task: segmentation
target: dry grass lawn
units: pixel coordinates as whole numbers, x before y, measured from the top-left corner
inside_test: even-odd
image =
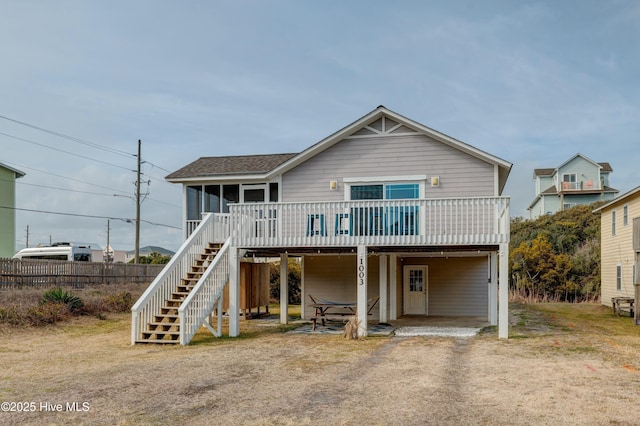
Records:
[[[190,347],[146,345],[130,346],[130,315],[111,315],[105,320],[85,317],[43,328],[11,328],[1,331],[0,402],[35,403],[36,412],[0,412],[0,424],[221,424],[265,425],[336,424],[359,425],[486,424],[638,424],[640,417],[640,331],[629,318],[614,317],[606,308],[590,304],[572,305],[550,304],[531,306],[512,305],[511,340],[498,340],[494,329],[472,339],[410,337],[373,337],[358,341],[345,340],[341,336],[284,334],[285,328],[263,321],[242,321],[243,337],[216,339],[201,331]],[[66,411],[66,404],[75,402],[89,411]],[[42,404],[62,404],[62,412],[46,411]]]

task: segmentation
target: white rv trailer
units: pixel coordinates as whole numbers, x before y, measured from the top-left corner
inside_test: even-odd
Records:
[[[52,260],[75,261],[92,261],[92,254],[91,247],[87,245],[74,245],[70,243],[55,243],[50,246],[42,247],[26,248],[21,250],[12,257],[15,259],[21,259],[30,260],[34,259],[41,260]]]

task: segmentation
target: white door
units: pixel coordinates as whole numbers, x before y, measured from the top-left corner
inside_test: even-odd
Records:
[[[428,266],[405,266],[403,271],[404,287],[404,315],[428,315]]]

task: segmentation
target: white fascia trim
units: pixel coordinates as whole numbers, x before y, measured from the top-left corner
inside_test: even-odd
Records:
[[[166,179],[167,182],[174,183],[180,183],[184,184],[191,183],[200,183],[205,184],[210,183],[227,182],[248,183],[254,181],[258,182],[261,181],[273,181],[268,179],[267,174],[262,174],[258,175],[218,175],[209,177],[207,176],[201,176],[189,178],[182,178]]]
[[[405,117],[383,107],[378,107],[373,111],[317,143],[269,172],[267,175],[282,174],[337,143],[345,138],[355,130],[384,115],[388,116],[397,122],[415,130],[420,133],[423,133],[439,141],[469,154],[484,161],[504,167],[509,171],[513,167],[511,163],[437,131]]]
[[[610,202],[594,210],[593,209],[593,213],[600,212],[614,205],[618,205],[621,203],[625,203],[630,201],[632,196],[640,192],[640,186],[639,186],[616,198]]]
[[[410,136],[415,135],[420,133],[418,132],[401,132],[397,133],[381,133],[366,135],[354,135],[346,137],[345,139],[362,139],[371,138],[382,137],[405,136]]]

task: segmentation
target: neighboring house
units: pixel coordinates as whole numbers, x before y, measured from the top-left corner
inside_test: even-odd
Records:
[[[580,153],[576,155],[556,168],[535,169],[533,179],[535,183],[535,198],[529,206],[530,219],[534,219],[540,216],[553,213],[579,205],[584,205],[599,201],[613,200],[619,191],[609,187],[609,176],[613,171],[609,163],[596,163]]]
[[[154,253],[158,253],[163,256],[167,256],[171,257],[176,253],[162,247],[156,246],[146,246],[139,249],[139,257],[148,256]],[[124,261],[126,264],[135,258],[135,250],[126,251],[126,255]]]
[[[203,321],[216,336],[221,332],[206,320],[229,280],[229,336],[238,336],[239,261],[252,257],[279,257],[281,261],[281,295],[287,295],[287,257],[301,257],[302,275],[303,318],[314,316],[309,296],[336,301],[356,301],[360,335],[367,335],[368,320],[386,322],[408,315],[428,316],[479,317],[498,327],[500,338],[508,337],[508,289],[509,199],[501,196],[512,164],[381,106],[300,153],[200,158],[166,177],[167,181],[183,185],[185,242],[163,273],[133,308],[132,343],[173,339],[185,345]],[[281,322],[287,323],[287,297],[281,298]],[[380,302],[367,317],[369,299],[378,297]],[[200,261],[199,253],[218,252],[213,260],[205,255]],[[163,305],[160,317],[150,307]],[[199,263],[191,269],[205,272],[188,272],[190,263]],[[166,324],[179,316],[175,328]],[[160,294],[174,295],[163,303]],[[172,275],[186,276],[178,284]],[[190,292],[184,301],[175,300]],[[208,243],[225,243],[221,248]],[[197,290],[190,291],[197,280]]]
[[[15,184],[16,179],[23,177],[25,173],[4,164],[0,163],[0,258],[11,258],[16,252],[15,244],[16,238],[16,228],[15,201],[16,197]]]
[[[600,207],[593,211],[601,214],[601,303],[608,306],[612,306],[612,297],[635,297],[636,303],[640,298],[636,294],[638,288],[633,284],[640,283],[639,271],[640,253],[640,186],[615,199],[611,202]]]
[[[108,262],[110,258],[111,263],[125,263],[126,261],[128,251],[121,250],[116,250],[110,245],[104,249],[97,244],[91,244],[92,250],[92,258],[93,262]]]

